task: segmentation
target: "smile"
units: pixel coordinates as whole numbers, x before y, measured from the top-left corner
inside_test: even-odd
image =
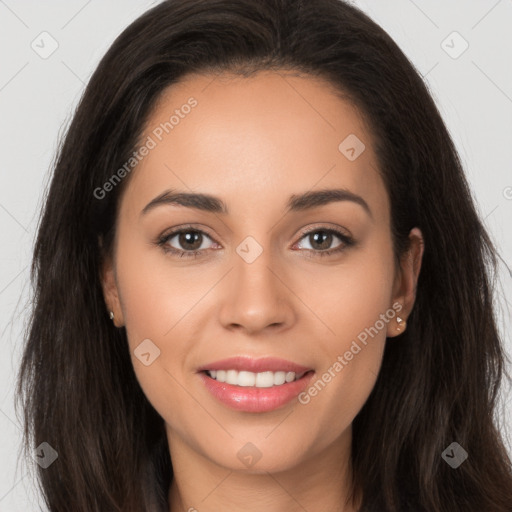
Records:
[[[243,412],[260,413],[272,411],[293,403],[299,394],[306,389],[315,374],[313,369],[282,359],[268,357],[257,359],[245,356],[232,358],[214,362],[198,368],[197,373],[209,394],[218,402],[232,409]]]
[[[291,371],[278,371],[274,372],[270,371],[256,373],[248,371],[239,371],[231,369],[229,370],[211,370],[206,372],[208,376],[217,381],[223,383],[223,382],[242,387],[248,387],[267,388],[275,386],[279,386],[298,380],[303,377],[306,372],[298,374]]]

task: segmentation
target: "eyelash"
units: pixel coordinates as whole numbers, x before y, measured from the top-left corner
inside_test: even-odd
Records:
[[[184,251],[176,249],[167,245],[168,241],[177,235],[184,233],[201,233],[211,239],[211,237],[205,232],[199,229],[186,226],[159,237],[156,243],[166,253],[170,253],[180,258],[195,258],[200,257],[205,250],[188,251]],[[323,257],[332,255],[341,252],[347,248],[355,245],[355,241],[350,237],[339,231],[331,228],[318,227],[301,234],[299,241],[311,234],[318,232],[322,232],[335,235],[341,240],[342,244],[335,248],[322,251],[319,250],[307,249],[308,252],[313,252],[314,256],[307,256],[313,258],[317,256]]]

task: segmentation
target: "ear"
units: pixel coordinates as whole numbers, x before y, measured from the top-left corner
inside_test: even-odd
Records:
[[[404,331],[395,319],[399,317],[406,321],[413,307],[416,296],[417,283],[421,267],[424,250],[424,241],[422,233],[420,229],[416,227],[409,232],[410,247],[401,258],[399,271],[395,279],[393,294],[393,304],[396,302],[402,306],[394,320],[388,324],[387,337],[393,337],[399,335]]]
[[[108,315],[111,310],[114,314],[113,322],[116,327],[121,327],[124,325],[124,321],[119,296],[117,283],[113,261],[111,256],[105,256],[104,255],[100,273],[100,279],[103,291],[104,298],[106,305]]]

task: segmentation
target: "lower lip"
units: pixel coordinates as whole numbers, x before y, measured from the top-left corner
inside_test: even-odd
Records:
[[[238,386],[219,382],[203,372],[199,374],[204,384],[210,393],[221,402],[233,409],[246,412],[268,412],[279,408],[291,401],[305,389],[314,375],[314,371],[310,371],[301,378],[295,381],[276,386],[266,388],[248,387]]]

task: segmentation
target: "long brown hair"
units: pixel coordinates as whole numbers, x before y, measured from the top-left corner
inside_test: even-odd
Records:
[[[32,275],[34,286],[33,308],[16,389],[24,412],[26,454],[45,441],[58,451],[58,459],[46,469],[38,467],[38,482],[51,512],[131,511],[168,510],[167,493],[173,473],[163,421],[144,396],[133,370],[124,329],[114,328],[107,315],[99,278],[102,255],[97,240],[104,239],[106,253],[111,250],[117,207],[128,177],[101,200],[95,193],[132,154],[152,106],[165,89],[191,72],[237,73],[245,75],[262,70],[290,69],[326,79],[363,114],[376,138],[375,150],[391,204],[392,237],[396,259],[406,250],[409,230],[417,225],[424,235],[425,249],[415,305],[404,334],[386,345],[382,367],[374,389],[353,424],[352,462],[355,488],[363,492],[362,512],[426,511],[433,512],[479,511],[508,512],[512,510],[512,465],[495,422],[495,405],[506,359],[494,315],[493,289],[498,253],[479,218],[454,144],[420,75],[387,33],[357,8],[339,0],[168,0],[145,12],[116,39],[90,79],[58,154],[34,248]],[[455,470],[442,459],[442,451],[454,441],[467,451],[470,457]]]

